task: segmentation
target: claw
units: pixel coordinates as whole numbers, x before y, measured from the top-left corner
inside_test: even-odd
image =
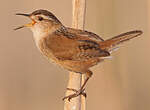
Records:
[[[74,89],[68,88],[66,89],[69,90],[76,92],[75,93],[70,95],[63,98],[63,100],[68,99],[69,103],[71,99],[80,95],[82,95],[86,97],[87,97],[87,96],[85,92],[85,86],[90,77],[91,77],[92,73],[89,69],[86,74],[87,74],[87,77],[84,82],[80,89],[78,91]]]
[[[75,89],[69,88],[67,88],[67,90],[74,91],[75,92],[79,92]]]
[[[80,95],[83,95],[86,99],[87,96],[85,92],[85,88],[81,90],[81,89],[77,91],[77,90],[71,88],[67,88],[67,90],[70,90],[75,92],[75,93],[70,95],[63,98],[63,100],[68,99],[69,103],[71,99]]]

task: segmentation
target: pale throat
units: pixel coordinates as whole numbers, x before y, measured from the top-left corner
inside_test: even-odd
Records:
[[[46,27],[38,25],[33,26],[35,27],[31,27],[32,33],[33,31],[33,36],[36,43],[37,43],[43,38],[51,34],[57,30],[57,28],[52,26],[53,27]]]
[[[37,27],[32,27],[31,29],[33,33],[33,35],[35,42],[37,42],[49,33],[46,32],[46,29],[44,29]]]

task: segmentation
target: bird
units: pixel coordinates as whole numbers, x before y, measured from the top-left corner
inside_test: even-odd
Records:
[[[33,33],[33,37],[35,41],[35,43],[38,49],[42,54],[44,56],[50,61],[51,61],[70,71],[81,74],[85,74],[86,78],[83,84],[79,90],[76,90],[72,88],[68,88],[68,90],[71,90],[76,92],[72,94],[63,98],[63,100],[67,99],[70,101],[71,99],[80,95],[82,95],[86,96],[85,92],[84,94],[85,86],[91,77],[93,73],[90,69],[92,67],[103,61],[109,57],[110,57],[112,52],[121,46],[118,44],[121,44],[131,39],[140,36],[143,32],[140,30],[135,30],[124,33],[118,35],[105,40],[98,35],[92,32],[84,30],[72,28],[63,25],[56,16],[52,13],[46,10],[42,9],[38,9],[29,14],[19,13],[15,14],[27,17],[31,19],[31,23],[26,24],[16,28],[13,30],[17,30],[25,27],[30,28]]]

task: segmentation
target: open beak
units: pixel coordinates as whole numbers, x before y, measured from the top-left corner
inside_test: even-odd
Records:
[[[26,27],[32,27],[36,22],[32,19],[31,18],[32,22],[21,26],[14,29],[15,30],[16,30]],[[24,16],[30,18],[30,14],[26,14],[18,13],[15,15],[19,15]]]

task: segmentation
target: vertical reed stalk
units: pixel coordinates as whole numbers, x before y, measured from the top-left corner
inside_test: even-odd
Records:
[[[72,26],[74,28],[80,29],[84,29],[85,19],[86,2],[86,0],[72,0],[73,2],[72,1],[73,5],[73,9]],[[72,99],[71,99],[70,103],[68,100],[65,100],[64,106],[64,110],[85,110],[86,103],[85,98],[86,97],[81,96],[77,96],[79,97],[76,97]],[[70,72],[69,75],[69,80],[67,88],[72,88],[78,90],[79,90],[84,81],[84,77],[80,74],[72,72]],[[73,91],[68,91],[67,89],[66,96],[67,96],[74,93]]]

